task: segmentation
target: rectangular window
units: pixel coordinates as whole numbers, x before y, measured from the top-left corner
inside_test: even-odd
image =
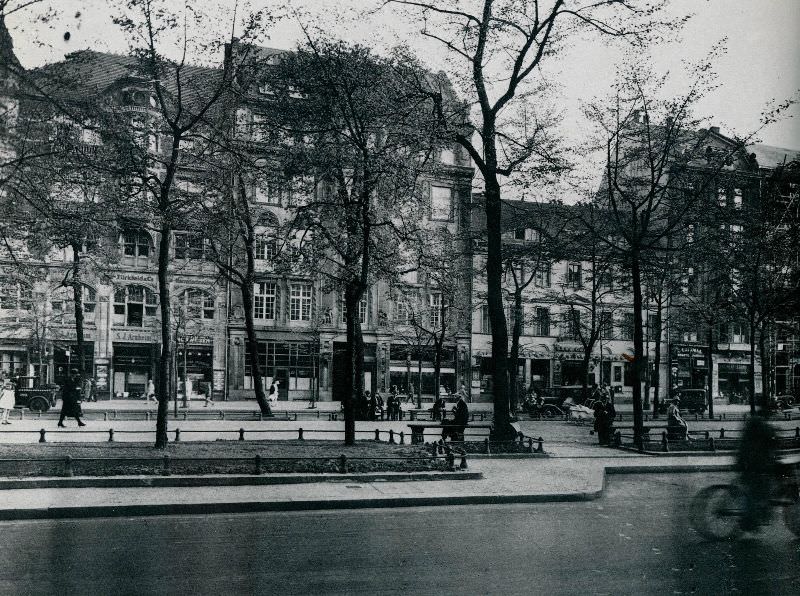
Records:
[[[632,340],[634,335],[634,313],[623,313],[622,321],[620,327],[620,339],[625,340]]]
[[[367,325],[368,303],[366,294],[359,303],[359,322],[363,325]],[[340,301],[341,323],[346,323],[347,309],[346,303],[344,299],[344,294],[343,292]]]
[[[255,186],[255,198],[256,202],[268,204],[279,205],[281,204],[281,184],[276,180],[258,181]]]
[[[550,313],[548,308],[544,307],[536,307],[535,335],[545,337],[550,335]]]
[[[312,298],[313,292],[311,283],[292,283],[290,290],[290,321],[311,321]]]
[[[396,323],[402,325],[407,325],[411,324],[412,316],[412,299],[410,294],[406,292],[398,292],[395,297],[394,305],[395,307],[395,314],[394,318]]]
[[[743,202],[743,192],[741,188],[734,188],[733,200],[734,208],[741,209]]]
[[[431,327],[433,330],[437,330],[441,328],[442,322],[441,312],[442,308],[442,294],[439,292],[433,292],[429,294],[429,318]]]
[[[567,338],[576,339],[581,337],[581,327],[582,321],[581,312],[572,308],[565,312],[565,334]]]
[[[455,165],[456,159],[455,153],[452,149],[448,148],[443,148],[440,152],[440,162],[447,165]]]
[[[600,287],[604,288],[613,289],[613,273],[610,267],[606,267],[606,268],[599,271],[598,270],[599,282]]]
[[[658,341],[661,334],[661,330],[659,325],[657,325],[657,316],[654,314],[648,314],[648,335],[649,341]]]
[[[275,259],[277,252],[277,246],[275,240],[272,240],[265,236],[256,237],[254,251],[256,260],[262,260],[271,262]]]
[[[535,285],[538,287],[551,287],[551,263],[543,263],[545,264],[540,264],[536,271],[535,280]]]
[[[175,259],[203,259],[205,256],[205,241],[201,234],[186,232],[175,232]]]
[[[254,284],[254,318],[262,320],[275,320],[276,316],[277,290],[277,285],[273,282],[262,282]]]
[[[582,287],[582,280],[581,263],[569,263],[567,269],[567,286],[577,289]]]
[[[519,228],[514,231],[514,239],[517,240],[524,240],[525,238],[525,232],[526,232],[525,228]]]
[[[431,186],[431,219],[449,221],[452,217],[452,189],[449,187]]]
[[[600,334],[603,339],[613,339],[613,314],[609,312],[600,312]]]
[[[491,334],[491,324],[489,314],[489,309],[488,305],[482,305],[481,308],[481,332],[485,334]]]
[[[721,187],[717,189],[717,202],[720,207],[727,207],[727,192],[725,188]]]

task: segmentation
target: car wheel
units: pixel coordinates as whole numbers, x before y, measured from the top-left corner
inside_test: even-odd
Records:
[[[49,409],[49,405],[47,402],[47,400],[41,397],[34,397],[29,403],[29,409],[33,411],[38,411],[45,412]]]

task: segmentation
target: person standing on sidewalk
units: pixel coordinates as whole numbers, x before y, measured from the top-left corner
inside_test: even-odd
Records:
[[[146,402],[149,403],[151,399],[155,402],[156,401],[155,394],[155,387],[154,383],[152,379],[148,379],[146,391]]]
[[[80,428],[86,425],[81,421],[80,392],[79,379],[77,369],[72,369],[70,376],[67,379],[62,390],[62,407],[58,423],[58,427],[64,427],[64,421],[66,417],[74,417]]]
[[[214,404],[212,394],[212,387],[210,382],[206,382],[203,386],[203,391],[205,402],[204,407],[208,407],[210,404],[213,408]]]
[[[8,419],[10,411],[14,408],[15,402],[14,385],[10,379],[5,379],[2,383],[2,389],[0,389],[0,409],[2,409],[2,424],[12,424]]]

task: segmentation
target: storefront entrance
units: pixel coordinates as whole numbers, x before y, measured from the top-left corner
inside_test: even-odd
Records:
[[[113,372],[112,395],[117,398],[140,399],[145,394],[148,379],[156,380],[159,349],[158,344],[127,344],[113,343],[113,349],[114,353],[112,363]]]

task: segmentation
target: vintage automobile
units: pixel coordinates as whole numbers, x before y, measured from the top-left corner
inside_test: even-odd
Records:
[[[16,378],[15,399],[15,407],[26,407],[31,410],[45,412],[56,405],[57,400],[60,394],[60,389],[58,385],[52,384],[40,385],[38,377],[26,376],[21,376]]]

